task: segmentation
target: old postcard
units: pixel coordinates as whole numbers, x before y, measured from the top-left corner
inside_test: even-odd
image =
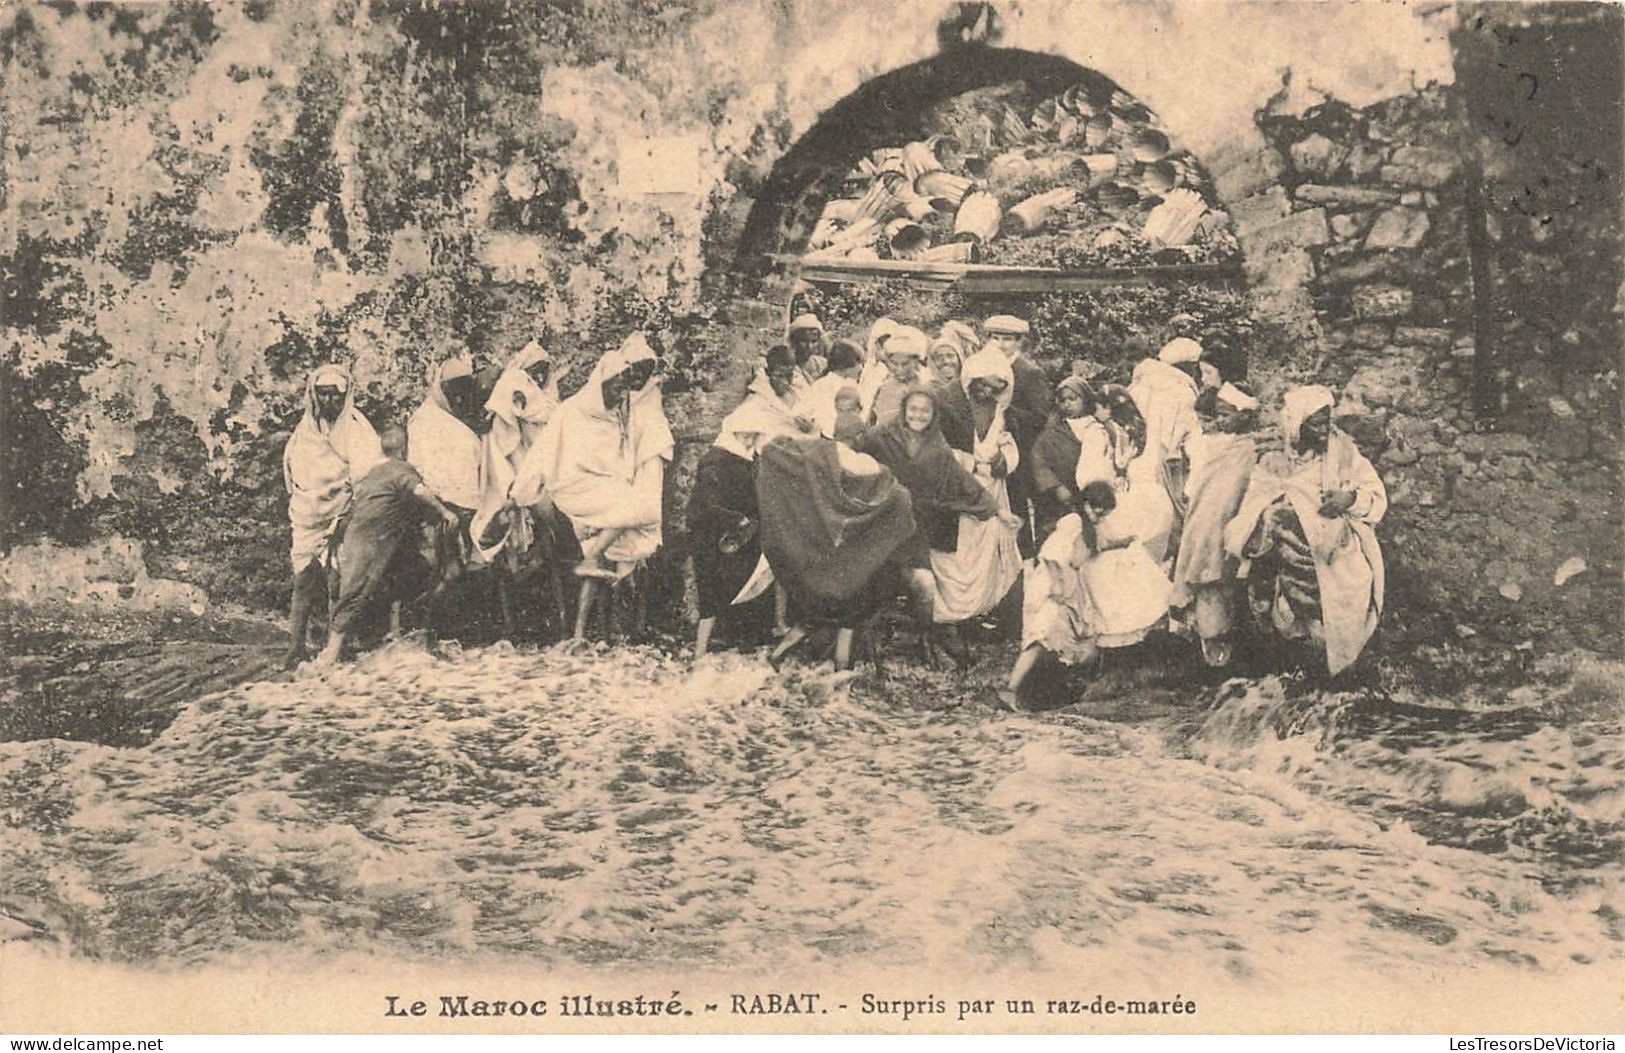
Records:
[[[1600,3],[1055,0],[247,0],[86,3],[24,1],[4,6],[4,357],[0,377],[0,1027],[10,1034],[967,1033],[1607,1033],[1625,1029],[1625,756],[1621,744],[1622,8]]]

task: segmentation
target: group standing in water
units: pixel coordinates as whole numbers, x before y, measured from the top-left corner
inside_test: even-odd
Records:
[[[1205,360],[1199,342],[1179,334],[1135,366],[1125,386],[1073,373],[1054,385],[1029,355],[1030,325],[1011,315],[944,323],[935,335],[883,317],[861,341],[829,339],[816,315],[800,312],[759,363],[745,393],[698,464],[685,516],[698,605],[695,653],[709,649],[718,619],[771,597],[778,664],[820,623],[833,625],[835,666],[850,666],[857,632],[880,608],[905,597],[929,653],[970,662],[958,626],[975,621],[1021,641],[1001,701],[1018,708],[1031,671],[1048,656],[1073,664],[1137,643],[1164,624],[1196,638],[1208,665],[1228,665],[1244,608],[1273,639],[1317,650],[1333,676],[1353,662],[1374,630],[1383,602],[1382,556],[1372,529],[1387,507],[1383,484],[1351,439],[1332,424],[1333,393],[1317,385],[1288,391],[1282,409],[1284,448],[1261,454],[1253,436],[1259,403]],[[325,567],[337,565],[339,586],[325,659],[337,659],[355,618],[443,588],[447,567],[488,564],[510,573],[528,560],[551,568],[560,605],[558,524],[581,548],[574,634],[583,636],[600,586],[625,579],[661,548],[664,479],[675,445],[661,399],[656,354],[638,333],[598,361],[581,390],[563,400],[547,354],[534,342],[512,357],[481,406],[475,372],[459,357],[438,364],[411,423],[378,436],[351,402],[349,374],[329,365],[310,374],[303,415],[284,456],[294,532],[294,658]],[[443,523],[433,550],[419,543],[418,522],[432,515]]]

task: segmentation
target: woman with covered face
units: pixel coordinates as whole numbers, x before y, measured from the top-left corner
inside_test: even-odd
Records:
[[[987,494],[992,496],[1002,517],[983,518],[973,514],[960,514],[956,547],[950,551],[932,550],[930,559],[934,588],[933,619],[939,623],[956,623],[985,614],[999,605],[1019,577],[1022,564],[1008,498],[1007,481],[1020,464],[1018,448],[1004,421],[1014,382],[1008,361],[994,348],[975,353],[965,362],[960,381],[971,411],[972,449],[955,456]]]
[[[379,437],[367,419],[353,405],[351,374],[341,366],[331,364],[318,367],[308,376],[303,401],[304,413],[284,449],[283,476],[289,495],[289,514],[292,533],[290,556],[294,574],[290,615],[291,643],[284,662],[291,667],[305,657],[310,610],[318,598],[326,595],[326,568],[331,564],[333,532],[350,507],[353,485],[383,458]]]
[[[718,437],[700,459],[687,506],[687,524],[698,604],[695,657],[706,654],[717,618],[727,610],[756,567],[761,554],[758,532],[759,518],[754,462],[760,447],[786,431],[783,419],[757,399],[748,398],[722,421]]]
[[[662,541],[662,488],[665,464],[671,457],[675,443],[664,411],[656,375],[657,359],[643,336],[635,333],[598,361],[581,390],[563,402],[545,428],[535,450],[538,469],[557,507],[569,518],[582,545],[584,559],[575,572],[586,579],[577,613],[576,637],[583,637],[594,594],[593,578],[622,579],[659,549]]]
[[[1285,640],[1315,644],[1323,649],[1328,674],[1335,676],[1355,661],[1376,628],[1383,606],[1385,579],[1383,559],[1373,527],[1385,514],[1388,500],[1383,482],[1349,436],[1332,425],[1333,393],[1325,386],[1311,385],[1290,390],[1283,401],[1282,420],[1287,449],[1263,457],[1254,469],[1239,510],[1224,529],[1227,552],[1245,561],[1241,572],[1248,578],[1250,603],[1260,623]]]
[[[470,364],[464,358],[454,357],[441,362],[431,369],[425,399],[409,420],[407,428],[410,463],[437,498],[455,509],[466,524],[481,504],[485,476],[483,442],[475,427],[480,421],[477,387]]]
[[[960,519],[965,515],[977,520],[997,519],[1012,533],[1019,521],[1000,505],[997,497],[960,463],[937,427],[937,399],[929,388],[916,388],[903,398],[900,415],[887,425],[870,429],[857,448],[889,469],[912,496],[915,530],[908,547],[908,582],[920,622],[930,625],[935,619],[937,588],[931,569],[933,552],[950,554],[958,552]]]
[[[716,621],[750,578],[761,554],[756,535],[759,516],[753,463],[760,448],[776,437],[810,435],[806,419],[784,401],[791,389],[794,364],[789,349],[781,345],[770,350],[759,375],[752,382],[743,401],[722,422],[717,438],[698,464],[687,510],[687,523],[698,601],[695,656],[706,654]],[[775,627],[781,634],[788,631],[783,591],[775,593]]]
[[[1236,515],[1245,494],[1256,459],[1256,444],[1248,433],[1256,423],[1257,400],[1228,382],[1221,387],[1206,411],[1203,432],[1187,440],[1186,503],[1187,513],[1174,566],[1171,608],[1189,608],[1188,622],[1197,634],[1205,662],[1215,668],[1228,664],[1231,653],[1232,612],[1240,592],[1235,576],[1236,560],[1224,551],[1223,534],[1225,525]]]
[[[557,379],[548,353],[534,340],[513,356],[499,376],[485,405],[491,424],[484,441],[485,472],[483,500],[472,531],[477,544],[488,524],[507,512],[522,508],[544,513],[548,504],[539,470],[528,459],[546,425],[561,404]],[[512,517],[514,525],[506,536],[511,550],[528,550],[532,533],[528,517]]]

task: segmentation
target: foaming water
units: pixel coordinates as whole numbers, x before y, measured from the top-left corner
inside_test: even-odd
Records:
[[[0,787],[10,816],[0,907],[80,954],[149,960],[211,960],[266,946],[418,956],[513,954],[555,965],[786,969],[834,960],[884,968],[957,961],[985,968],[1048,967],[1082,953],[1118,949],[1146,977],[1197,958],[1241,982],[1286,976],[1307,959],[1376,972],[1397,961],[1438,968],[1493,964],[1539,970],[1618,957],[1619,864],[1607,847],[1619,830],[1620,749],[1604,725],[1462,735],[1434,726],[1369,733],[1355,701],[1288,701],[1273,682],[1230,690],[1193,735],[1170,747],[1162,729],[1105,722],[1072,710],[1010,718],[924,690],[903,701],[845,673],[775,672],[754,657],[716,654],[692,666],[645,648],[580,654],[495,647],[434,656],[400,643],[323,674],[246,686],[192,705],[148,748],[127,750],[60,742],[0,746]],[[1520,816],[1559,806],[1590,825],[1590,854],[1508,834],[1503,851],[1474,851],[1425,831],[1415,815]]]

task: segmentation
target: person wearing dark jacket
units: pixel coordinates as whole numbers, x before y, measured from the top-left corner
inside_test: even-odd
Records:
[[[1081,448],[1079,429],[1095,412],[1099,396],[1087,381],[1079,376],[1069,376],[1057,385],[1055,407],[1031,451],[1034,516],[1034,530],[1040,544],[1060,518],[1072,511],[1076,470]]]
[[[1011,507],[1025,525],[1018,535],[1023,556],[1030,558],[1036,550],[1036,539],[1032,526],[1031,500],[1034,493],[1031,450],[1054,408],[1050,383],[1042,368],[1029,358],[1030,326],[1025,320],[1009,315],[995,315],[983,323],[987,344],[999,347],[1009,361],[1014,379],[1010,405],[1007,411],[1007,425],[1020,451],[1021,465],[1012,476],[1009,483]]]

